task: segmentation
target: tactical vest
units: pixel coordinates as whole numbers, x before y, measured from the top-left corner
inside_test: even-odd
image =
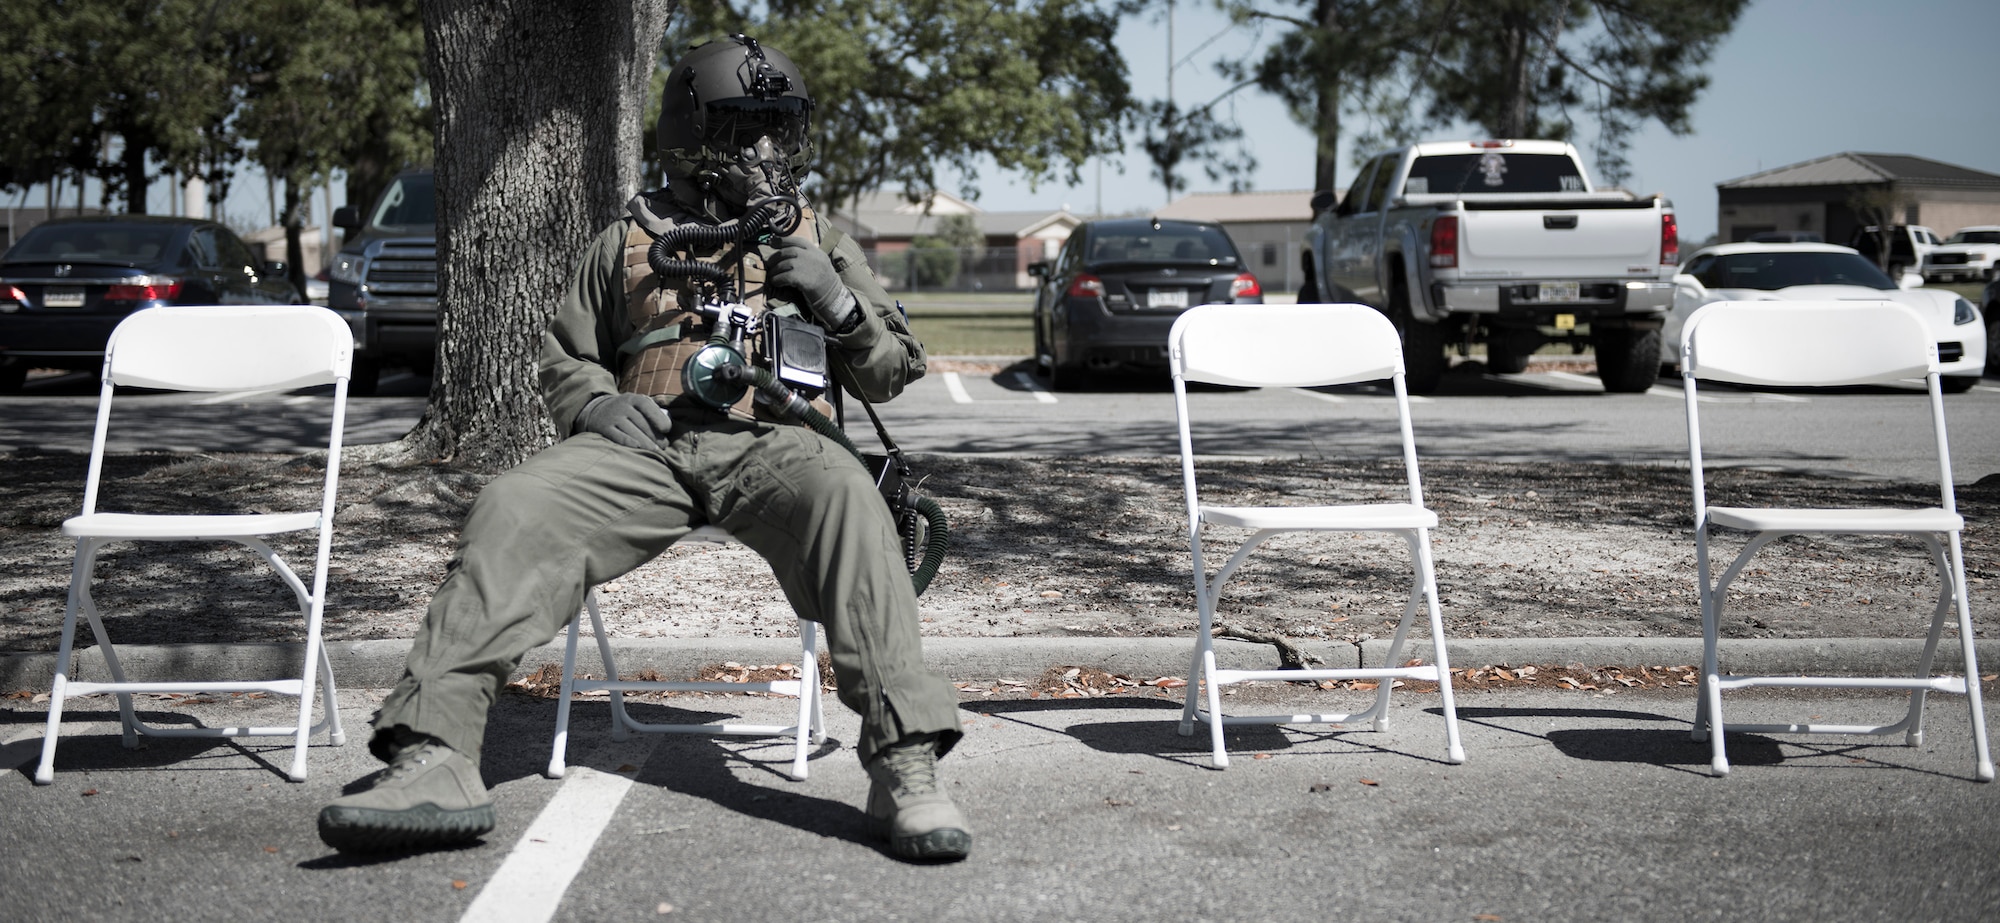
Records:
[[[711,319],[690,308],[700,297],[691,280],[659,277],[650,264],[649,253],[655,237],[636,220],[627,233],[623,254],[623,290],[626,298],[627,336],[619,349],[619,390],[646,395],[673,411],[714,411],[683,394],[682,366],[705,345],[715,329]],[[767,310],[764,259],[755,244],[744,246],[741,258],[730,268],[741,302],[758,316]],[[786,422],[754,402],[754,388],[728,409],[729,415],[768,422]],[[713,263],[737,247],[724,245],[707,252],[683,250],[673,256]],[[747,357],[755,367],[769,368],[757,337],[746,341]],[[799,231],[824,246],[814,214],[807,209]],[[688,218],[675,207],[670,213],[656,216],[669,228]],[[813,407],[831,418],[833,409],[823,396],[812,401]],[[797,314],[788,304],[782,313]]]

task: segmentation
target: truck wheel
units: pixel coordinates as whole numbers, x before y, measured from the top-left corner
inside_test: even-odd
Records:
[[[24,386],[28,370],[27,365],[19,360],[10,360],[0,360],[0,394],[13,394],[21,392]]]
[[[1309,260],[1303,263],[1303,281],[1297,293],[1297,304],[1314,304],[1323,303],[1313,266]]]
[[[1986,313],[1987,323],[1987,346],[1985,374],[1991,376],[2000,376],[2000,304],[1989,305]]]
[[[1592,339],[1599,377],[1608,393],[1641,393],[1646,391],[1658,380],[1661,330],[1638,330],[1627,328],[1609,328],[1593,333]]]
[[[349,381],[349,394],[355,396],[374,396],[379,388],[380,366],[375,360],[358,358],[353,361]]]
[[[1416,321],[1409,306],[1409,297],[1404,283],[1398,278],[1392,290],[1390,317],[1402,338],[1407,390],[1412,393],[1427,394],[1434,392],[1440,384],[1447,365],[1442,334],[1437,325]]]

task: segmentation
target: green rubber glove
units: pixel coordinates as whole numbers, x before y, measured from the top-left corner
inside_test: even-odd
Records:
[[[842,281],[827,254],[810,238],[795,235],[782,238],[776,243],[776,252],[766,261],[767,281],[773,287],[789,289],[798,293],[803,303],[828,330],[838,333],[847,331],[857,319],[859,306],[855,297]]]
[[[591,400],[578,415],[575,432],[594,432],[628,448],[647,450],[660,448],[671,430],[670,414],[650,397],[633,393],[603,394]]]

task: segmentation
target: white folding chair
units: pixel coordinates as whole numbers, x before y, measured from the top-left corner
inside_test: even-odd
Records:
[[[133,313],[116,327],[109,339],[81,515],[66,520],[61,530],[78,540],[36,783],[50,784],[64,703],[71,698],[110,692],[117,697],[126,748],[138,747],[138,736],[291,737],[295,740],[289,779],[304,781],[308,738],[326,728],[334,745],[344,744],[333,674],[320,636],[353,341],[347,324],[328,309],[309,305],[164,306]],[[279,391],[332,383],[334,390],[321,501],[314,510],[236,514],[101,513],[97,508],[105,446],[118,386],[192,392]],[[261,555],[294,593],[306,630],[299,672],[287,678],[261,681],[132,680],[126,676],[90,591],[97,554],[107,543],[120,542],[235,542]],[[132,707],[134,693],[243,693],[280,693],[299,698],[297,720],[290,726],[158,727],[139,720]],[[88,622],[112,680],[90,683],[70,678],[76,622],[80,613]],[[311,531],[318,533],[311,590],[265,540],[272,536]],[[317,667],[325,714],[317,725],[311,721]]]
[[[1903,719],[1887,726],[1801,723],[1731,725],[1727,730],[1772,733],[1868,735],[1904,734],[1909,746],[1921,745],[1925,699],[1931,691],[1967,695],[1970,704],[1977,776],[1984,782],[1994,777],[1983,716],[1961,544],[1963,518],[1956,510],[1941,393],[1936,344],[1924,320],[1911,309],[1891,302],[1723,302],[1702,307],[1685,323],[1682,362],[1693,493],[1697,563],[1704,638],[1703,675],[1692,736],[1711,742],[1711,772],[1720,777],[1728,772],[1721,704],[1722,691],[1762,686],[1909,689],[1909,707]],[[1912,380],[1926,381],[1939,473],[1940,505],[1920,508],[1777,508],[1709,506],[1705,495],[1698,381],[1715,381],[1757,386],[1831,387]],[[1924,544],[1941,579],[1940,596],[1921,656],[1908,677],[1733,676],[1720,673],[1718,626],[1728,587],[1757,552],[1784,536],[1827,534],[1904,534]],[[1956,607],[1964,676],[1933,675],[1933,661],[1947,614]],[[1709,533],[1718,528],[1752,533],[1749,540],[1719,580],[1711,580]]]
[[[1423,504],[1399,337],[1393,325],[1378,312],[1363,305],[1207,305],[1184,312],[1171,329],[1169,344],[1199,623],[1179,732],[1189,736],[1197,719],[1209,725],[1215,767],[1228,766],[1223,727],[1230,725],[1371,722],[1375,731],[1385,730],[1391,689],[1395,680],[1429,680],[1440,684],[1448,761],[1463,763],[1429,539],[1438,517]],[[1409,502],[1316,506],[1241,507],[1204,505],[1199,498],[1187,390],[1188,381],[1240,386],[1301,388],[1383,379],[1392,381],[1398,412]],[[1413,585],[1383,668],[1225,670],[1218,666],[1212,632],[1223,585],[1257,547],[1274,536],[1295,531],[1378,531],[1398,534],[1408,543],[1413,563]],[[1256,680],[1379,680],[1373,706],[1362,712],[1225,716],[1221,713],[1221,686]],[[1254,529],[1211,579],[1206,575],[1202,539],[1204,525]],[[1432,644],[1432,663],[1400,667],[1404,644],[1419,608],[1427,608]]]
[[[700,734],[738,736],[792,737],[795,745],[790,777],[801,782],[807,778],[810,746],[826,740],[818,666],[817,625],[804,618],[797,619],[801,640],[798,679],[749,682],[646,681],[620,679],[609,638],[603,626],[597,592],[593,586],[584,603],[598,645],[604,680],[577,678],[575,668],[582,613],[569,623],[552,753],[545,776],[559,779],[567,772],[565,759],[572,695],[583,692],[608,691],[614,741],[626,740],[631,732]],[[796,696],[799,700],[796,720],[791,726],[732,722],[692,724],[657,724],[640,722],[629,715],[622,697],[625,692],[761,692]],[[734,540],[726,531],[712,525],[697,528],[680,541],[726,543]]]

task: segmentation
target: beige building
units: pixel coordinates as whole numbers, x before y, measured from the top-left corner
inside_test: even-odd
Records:
[[[906,271],[911,264],[906,260],[917,238],[939,236],[944,218],[956,215],[970,215],[986,244],[982,252],[962,254],[961,269],[947,286],[956,289],[994,291],[1033,289],[1035,281],[1027,270],[1031,263],[1052,259],[1082,218],[1067,211],[989,211],[948,193],[936,192],[914,204],[898,193],[876,192],[859,196],[851,206],[831,212],[828,219],[862,246],[885,285],[893,291],[919,287]]]
[[[1828,242],[1846,244],[1859,228],[1874,222],[1863,213],[1869,200],[1886,203],[1893,223],[1926,226],[1943,237],[1965,226],[2000,224],[2000,176],[1915,155],[1843,152],[1718,183],[1718,236],[1723,242],[1739,242],[1760,231],[1808,231],[1820,234]]]

